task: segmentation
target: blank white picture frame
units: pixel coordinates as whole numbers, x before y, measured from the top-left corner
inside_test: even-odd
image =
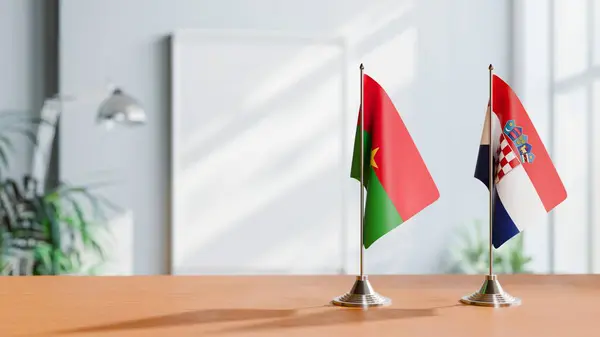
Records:
[[[349,187],[356,187],[349,177],[352,141],[356,125],[357,110],[349,110],[347,87],[348,57],[343,39],[291,35],[274,32],[188,30],[175,32],[171,38],[171,274],[334,274],[343,272],[346,262],[348,214],[355,214],[349,208],[344,196]]]

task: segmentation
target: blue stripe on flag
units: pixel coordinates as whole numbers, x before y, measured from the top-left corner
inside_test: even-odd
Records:
[[[494,191],[494,209],[493,220],[492,243],[495,248],[498,248],[514,236],[520,232],[508,214],[501,201],[496,191]],[[475,172],[475,177],[483,183],[489,188],[489,145],[480,145]]]
[[[496,249],[503,245],[507,241],[519,233],[519,231],[515,224],[507,212],[500,199],[497,192],[494,190],[494,218],[493,222],[492,239],[492,244]]]
[[[477,159],[475,173],[475,177],[483,183],[489,190],[489,153],[490,145],[480,145],[479,151]]]

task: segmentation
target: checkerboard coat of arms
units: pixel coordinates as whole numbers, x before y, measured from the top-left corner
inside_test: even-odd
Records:
[[[495,185],[512,170],[516,167],[521,164],[519,157],[513,150],[509,143],[507,138],[505,134],[501,134],[499,141],[499,147],[497,148],[495,162],[496,167],[495,178]]]

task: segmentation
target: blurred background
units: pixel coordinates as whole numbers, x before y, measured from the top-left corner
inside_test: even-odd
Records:
[[[600,273],[600,218],[594,205],[598,203],[600,80],[600,3],[593,0],[308,0],[298,1],[258,0],[0,0],[0,135],[1,223],[0,272],[9,275],[45,274],[96,275],[177,274],[353,274],[358,273],[359,231],[359,184],[348,176],[359,101],[359,64],[386,89],[398,109],[441,192],[439,200],[374,244],[366,253],[365,269],[368,274],[486,273],[488,192],[473,176],[488,96],[488,64],[512,86],[528,111],[567,188],[568,199],[494,253],[497,273]]]

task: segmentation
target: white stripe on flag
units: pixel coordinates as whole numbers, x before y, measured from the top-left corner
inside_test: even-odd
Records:
[[[535,188],[525,170],[521,164],[511,170],[508,174],[504,176],[496,186],[498,196],[507,212],[519,230],[523,231],[525,227],[538,222],[546,216],[546,210]]]
[[[499,145],[498,143],[500,135],[502,132],[502,127],[500,126],[500,122],[498,117],[494,112],[492,120],[492,144],[495,150]],[[483,126],[482,134],[480,142],[480,145],[489,145],[489,121],[490,111],[488,105],[486,112],[486,114]]]
[[[490,109],[489,105],[486,109],[485,119],[484,120],[480,145],[486,145],[490,144],[489,141],[489,125],[488,127],[490,113]]]

